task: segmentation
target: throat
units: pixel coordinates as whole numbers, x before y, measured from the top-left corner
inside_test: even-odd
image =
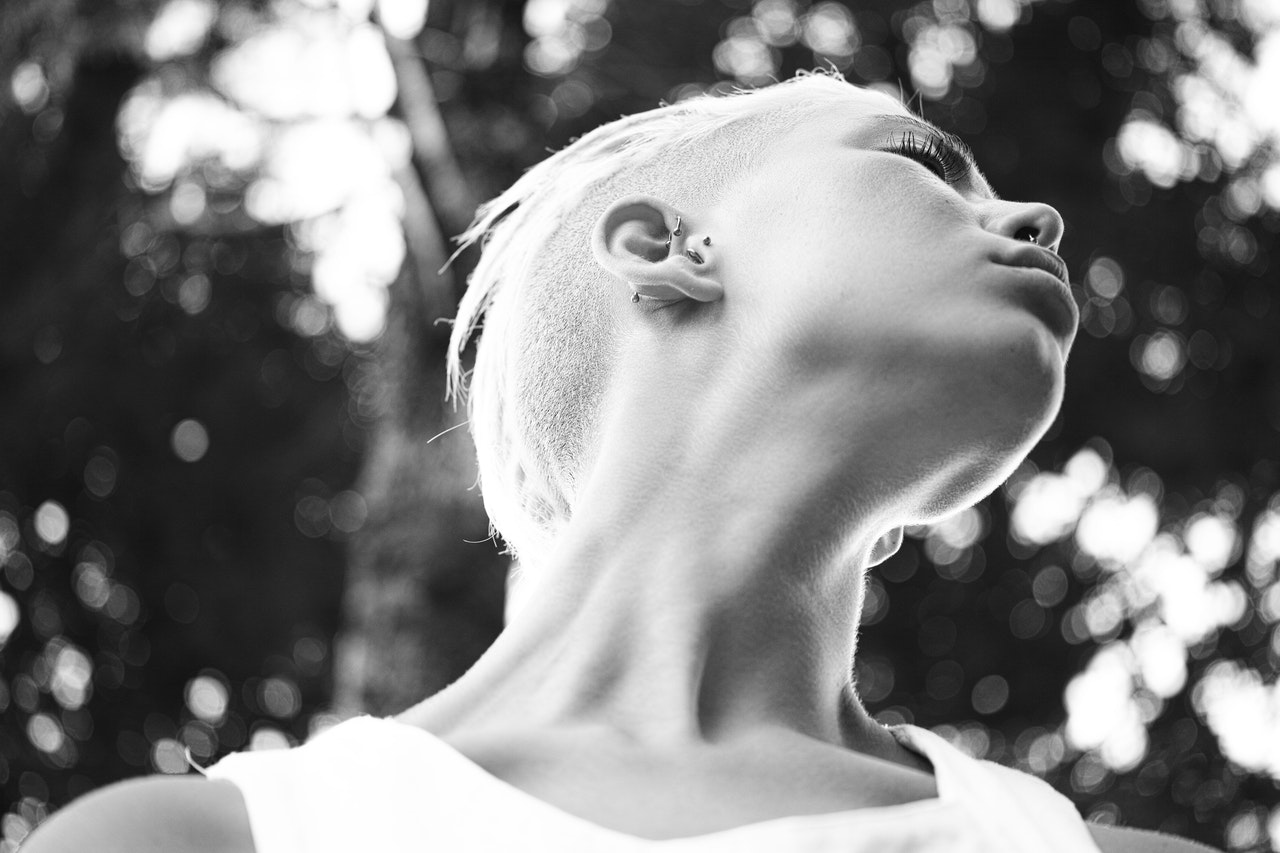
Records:
[[[604,724],[636,740],[657,745],[712,743],[764,727],[786,729],[835,745],[847,746],[847,708],[855,638],[848,625],[855,624],[859,592],[853,583],[827,596],[760,571],[706,559],[687,561],[657,545],[642,560],[595,564],[591,570],[532,579],[526,606],[464,682],[484,685],[484,705],[510,723],[535,720],[549,727]],[[573,596],[561,597],[565,590],[577,588]]]

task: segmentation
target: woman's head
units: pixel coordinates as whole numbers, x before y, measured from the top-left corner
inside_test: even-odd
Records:
[[[543,162],[483,210],[465,238],[486,243],[454,329],[453,381],[460,382],[456,358],[482,316],[485,324],[469,398],[486,506],[496,527],[525,563],[538,563],[571,515],[598,445],[601,409],[611,385],[652,359],[628,345],[651,330],[698,339],[673,368],[726,377],[724,359],[760,387],[794,389],[832,430],[877,424],[915,461],[892,478],[930,477],[896,510],[924,516],[976,497],[1038,438],[1060,399],[1061,362],[1074,330],[1074,309],[1026,271],[1036,247],[1013,240],[1033,232],[1043,245],[1057,244],[1062,223],[1049,207],[1003,203],[934,130],[916,122],[895,99],[816,74],[748,94],[682,102],[608,124]],[[642,320],[683,301],[703,304],[713,323],[674,326]],[[631,305],[632,291],[662,298]],[[745,408],[758,388],[738,400],[720,404]],[[672,238],[677,216],[689,224]]]

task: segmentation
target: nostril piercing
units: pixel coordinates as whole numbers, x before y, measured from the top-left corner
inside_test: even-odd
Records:
[[[1014,235],[1014,239],[1019,240],[1025,240],[1038,245],[1038,230],[1028,227],[1024,227],[1019,229]]]

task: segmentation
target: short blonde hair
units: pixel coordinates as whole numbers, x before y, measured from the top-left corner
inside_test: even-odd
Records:
[[[835,74],[809,73],[769,87],[717,97],[700,96],[613,121],[589,133],[533,167],[504,193],[480,207],[472,226],[458,238],[462,247],[480,240],[482,253],[454,320],[448,366],[449,394],[465,396],[478,458],[481,490],[492,527],[526,570],[544,560],[561,528],[572,518],[586,455],[594,444],[600,400],[613,363],[613,319],[606,307],[608,274],[596,262],[589,247],[592,227],[610,202],[624,194],[642,192],[659,197],[680,209],[717,198],[797,116],[823,109],[848,96],[850,86]],[[460,360],[469,340],[484,320],[471,380],[466,383]]]

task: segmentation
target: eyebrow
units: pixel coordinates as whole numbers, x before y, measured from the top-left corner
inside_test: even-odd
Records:
[[[994,190],[978,166],[971,148],[959,137],[923,120],[910,115],[890,114],[883,114],[870,117],[875,125],[900,127],[905,125],[932,136],[939,142],[955,150],[965,162],[970,173],[977,178],[977,183],[991,195],[993,199],[999,199],[999,195]]]

